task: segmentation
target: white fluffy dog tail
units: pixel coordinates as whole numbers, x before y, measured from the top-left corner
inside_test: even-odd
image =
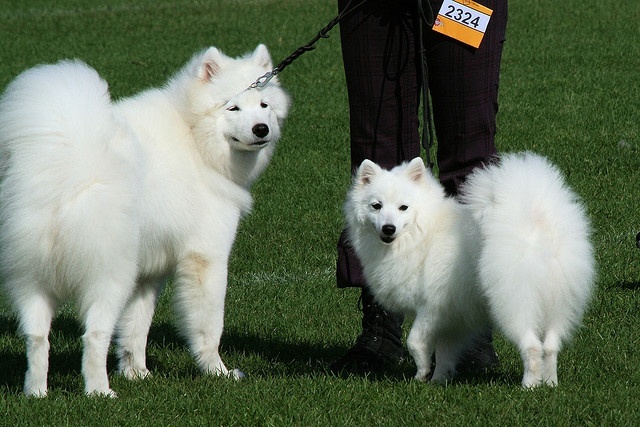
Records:
[[[42,65],[29,69],[18,76],[7,88],[0,103],[0,146],[6,159],[7,155],[16,151],[27,152],[34,150],[42,157],[46,158],[47,147],[44,141],[68,144],[94,142],[105,143],[105,138],[95,138],[108,126],[113,127],[113,118],[110,108],[111,103],[107,83],[99,77],[96,71],[81,61],[64,60],[52,65]]]
[[[8,87],[0,102],[0,150],[2,161],[2,178],[0,188],[2,263],[5,270],[20,274],[39,263],[53,263],[53,257],[77,258],[69,254],[83,254],[87,251],[95,252],[96,263],[101,264],[107,256],[98,250],[107,246],[103,241],[131,235],[133,226],[116,232],[114,228],[121,219],[109,217],[109,212],[124,212],[132,217],[136,215],[136,200],[130,189],[140,180],[137,175],[142,167],[136,160],[134,143],[130,141],[127,130],[113,114],[107,83],[91,68],[81,61],[61,61],[52,65],[41,65],[23,72]],[[81,277],[79,271],[90,270],[86,261],[68,268],[68,276]],[[56,240],[56,250],[52,251],[51,236]],[[67,226],[74,233],[63,233]]]

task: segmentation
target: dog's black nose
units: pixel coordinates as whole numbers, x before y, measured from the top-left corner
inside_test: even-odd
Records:
[[[266,124],[262,123],[260,123],[255,125],[252,129],[253,134],[260,138],[262,138],[269,134],[269,128]]]
[[[393,225],[388,224],[382,226],[382,233],[387,236],[392,236],[395,232],[396,231],[396,227]]]

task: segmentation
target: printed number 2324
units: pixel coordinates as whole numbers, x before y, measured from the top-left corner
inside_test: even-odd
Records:
[[[447,10],[444,15],[449,18],[459,22],[467,26],[477,28],[479,24],[480,16],[475,16],[469,12],[463,10],[455,7],[451,5],[447,5]]]

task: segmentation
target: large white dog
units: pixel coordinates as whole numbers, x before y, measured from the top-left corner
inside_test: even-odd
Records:
[[[251,209],[250,186],[267,166],[289,107],[289,99],[275,78],[263,88],[245,89],[273,66],[266,46],[260,45],[251,53],[234,60],[212,47],[196,55],[163,88],[150,90],[113,104],[106,84],[93,69],[78,61],[63,61],[53,65],[43,65],[25,71],[10,84],[0,102],[0,151],[2,163],[0,245],[4,283],[18,313],[20,328],[26,339],[28,364],[24,390],[27,395],[46,395],[50,324],[59,303],[73,297],[84,326],[82,369],[87,394],[115,395],[109,385],[106,368],[107,352],[112,335],[117,326],[120,371],[129,379],[148,375],[145,358],[146,341],[156,303],[168,273],[175,275],[176,308],[180,319],[180,326],[202,371],[218,375],[240,375],[237,371],[228,372],[217,350],[222,332],[228,261],[240,217]]]
[[[531,154],[502,156],[500,163],[477,171],[469,177],[462,196],[465,203],[446,197],[443,188],[418,158],[388,171],[367,160],[360,166],[345,204],[345,212],[350,240],[363,265],[364,273],[371,290],[378,302],[389,309],[414,319],[407,344],[417,366],[416,378],[423,381],[429,378],[433,353],[436,361],[432,381],[445,382],[453,376],[460,357],[477,336],[493,324],[518,346],[524,363],[523,386],[557,385],[557,355],[561,345],[580,321],[592,291],[594,279],[594,260],[588,234],[588,223],[583,210],[572,191],[567,188],[558,170],[541,157]]]

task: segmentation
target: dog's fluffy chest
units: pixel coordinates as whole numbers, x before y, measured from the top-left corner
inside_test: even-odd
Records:
[[[375,255],[376,259],[369,258],[373,253],[363,254],[365,274],[377,297],[384,305],[408,315],[414,315],[419,311],[429,310],[434,312],[445,311],[451,313],[468,304],[471,311],[477,303],[477,292],[475,271],[473,267],[475,261],[472,248],[465,241],[463,229],[458,222],[442,229],[431,229],[426,235],[415,230],[414,236],[403,236],[407,238],[394,242],[392,246],[380,246]]]
[[[197,253],[206,256],[212,253],[221,253],[230,250],[242,214],[250,209],[251,199],[249,191],[239,187],[218,175],[210,173],[202,176],[166,176],[163,181],[166,185],[162,187],[146,188],[141,198],[141,234],[139,264],[140,276],[160,275],[170,272],[182,258],[192,253]],[[191,184],[190,188],[179,183],[187,178]]]

